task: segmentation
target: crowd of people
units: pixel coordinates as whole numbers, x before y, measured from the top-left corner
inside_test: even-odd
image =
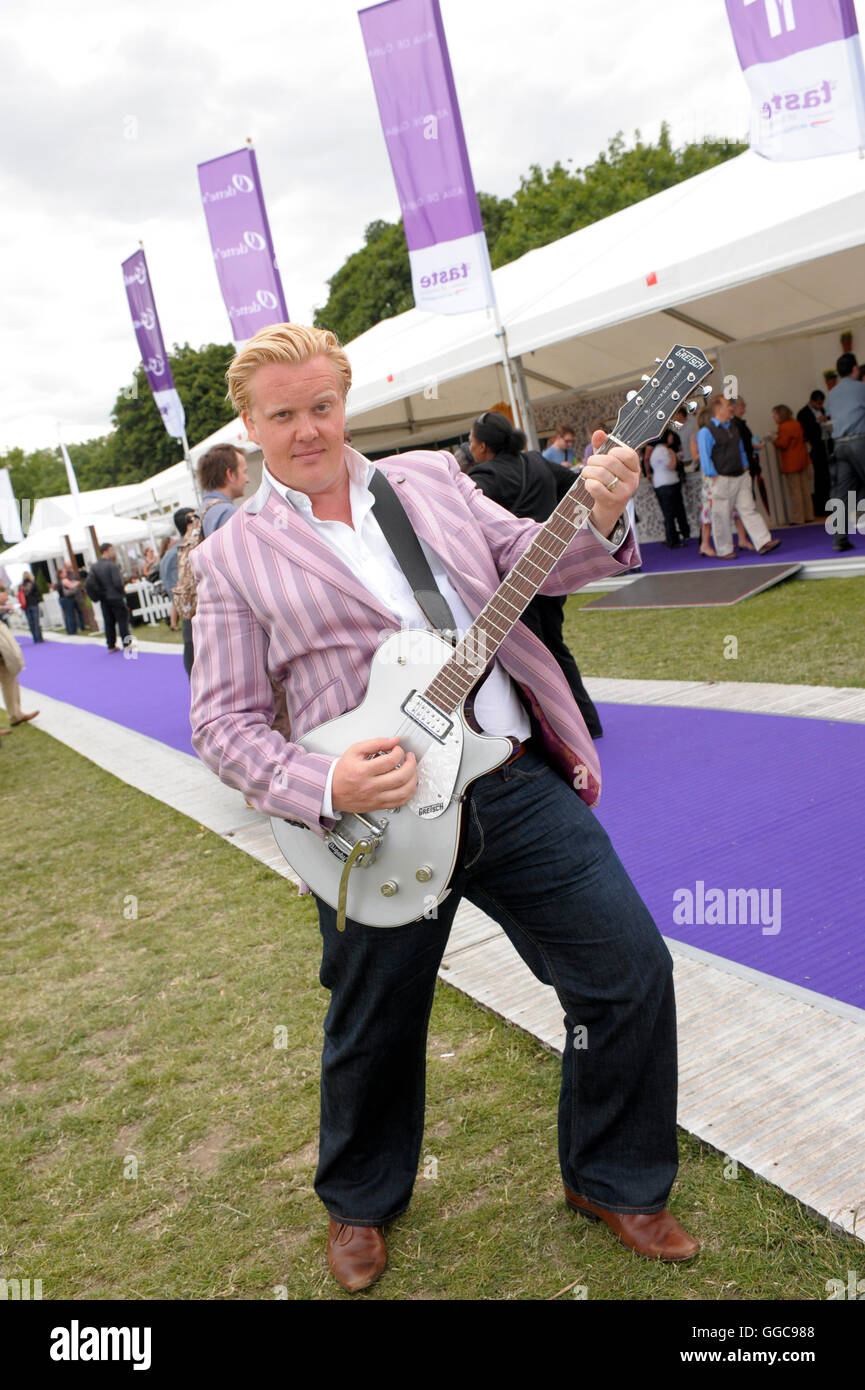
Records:
[[[772,407],[773,430],[760,439],[752,433],[746,418],[746,400],[741,396],[715,395],[693,416],[683,408],[674,415],[669,429],[644,447],[641,462],[645,477],[651,481],[663,520],[666,546],[676,550],[691,541],[691,527],[685,507],[684,486],[688,472],[701,475],[699,555],[730,560],[745,550],[766,554],[782,543],[769,532],[763,513],[769,510],[762,464],[770,445],[777,451],[789,525],[806,525],[823,516],[833,498],[847,513],[854,498],[857,505],[865,496],[865,375],[851,351],[839,356],[835,371],[825,375],[827,390],[815,389],[796,414],[785,402]],[[557,422],[542,457],[577,472],[593,448],[589,440],[581,461],[576,460],[576,431],[567,420]],[[848,535],[855,530],[855,518],[842,530],[836,530],[832,546],[841,552],[853,547]],[[600,420],[591,431],[605,428]]]
[[[687,473],[700,474],[699,555],[729,560],[747,551],[767,554],[782,543],[770,533],[763,515],[769,505],[760,461],[771,444],[777,451],[790,525],[806,525],[821,516],[834,498],[846,509],[865,498],[865,382],[854,354],[845,351],[826,378],[826,391],[815,389],[796,415],[784,402],[772,408],[774,431],[758,439],[747,424],[745,398],[714,394],[695,416],[680,408],[663,434],[646,445],[640,463],[662,514],[666,547],[677,550],[693,539],[683,491]],[[174,514],[175,535],[164,539],[158,552],[150,545],[124,574],[113,545],[106,543],[89,571],[66,560],[53,581],[69,636],[98,630],[92,604],[100,603],[107,648],[111,653],[131,645],[132,601],[125,586],[141,580],[157,586],[170,604],[167,622],[182,634],[184,666],[190,676],[194,660],[192,629],[194,583],[186,555],[233,516],[249,479],[244,451],[227,444],[212,447],[199,461],[200,509],[181,507]],[[526,440],[505,415],[489,410],[475,420],[468,444],[455,446],[457,460],[479,488],[516,516],[545,521],[592,453],[591,438],[580,452],[576,431],[566,418],[556,422],[543,453],[526,450]],[[558,662],[593,738],[602,736],[601,722],[563,637],[563,599],[536,596],[523,618]],[[42,591],[34,574],[27,571],[15,595],[35,644],[43,641],[40,614]],[[0,586],[0,627],[15,608],[7,576]],[[856,530],[854,523],[836,531],[832,545],[841,552],[852,547],[848,533]],[[174,594],[188,590],[185,612],[179,613]],[[598,420],[591,433],[605,429]],[[627,507],[633,524],[633,502]]]
[[[248,478],[245,454],[229,445],[218,445],[209,450],[198,463],[198,477],[203,499],[199,510],[183,506],[174,513],[175,536],[165,537],[157,553],[153,546],[146,546],[140,559],[134,559],[125,572],[121,569],[115,546],[107,541],[100,546],[100,557],[88,569],[69,560],[60,565],[49,587],[57,593],[67,636],[98,632],[93,606],[100,604],[107,650],[113,653],[132,647],[132,599],[126,587],[141,580],[158,587],[170,603],[168,622],[171,628],[182,632],[185,670],[189,676],[194,658],[191,616],[179,617],[175,600],[182,552],[223,526],[235,512],[235,503],[243,494]],[[0,682],[10,727],[34,719],[39,711],[26,713],[21,709],[18,676],[24,665],[21,649],[8,630],[9,618],[18,610],[25,616],[33,643],[44,642],[39,608],[44,594],[35,575],[27,570],[13,598],[8,572],[0,564]]]

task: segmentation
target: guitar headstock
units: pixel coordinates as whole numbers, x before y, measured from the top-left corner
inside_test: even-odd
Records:
[[[703,381],[714,369],[701,350],[676,344],[665,357],[657,359],[651,373],[644,376],[642,388],[629,392],[627,400],[619,410],[616,423],[611,432],[622,443],[635,450],[663,433],[676,411],[687,406],[690,397],[698,391]],[[703,386],[701,395],[710,395],[710,388]]]

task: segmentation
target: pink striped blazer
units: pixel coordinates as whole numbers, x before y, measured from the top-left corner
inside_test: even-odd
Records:
[[[243,791],[253,806],[271,816],[301,820],[320,834],[334,823],[320,817],[330,757],[305,751],[273,729],[274,697],[271,680],[284,688],[293,739],[358,705],[365,694],[372,657],[384,638],[400,628],[399,619],[364,587],[362,580],[335,555],[301,516],[266,481],[229,521],[191,553],[199,597],[193,627],[195,658],[191,676],[192,745],[224,782]],[[383,460],[378,464],[395,487],[420,539],[434,549],[474,617],[541,527],[530,519],[518,519],[478,491],[448,453],[418,451]],[[539,723],[544,743],[557,768],[591,806],[600,796],[600,770],[594,746],[559,666],[529,629],[519,622],[499,649],[499,660],[517,683]],[[586,528],[579,533],[544,585],[543,593],[571,593],[590,580],[621,573],[639,560],[631,535],[613,557]]]

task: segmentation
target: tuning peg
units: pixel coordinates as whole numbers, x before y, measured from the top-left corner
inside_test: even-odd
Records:
[[[698,402],[694,401],[690,401],[686,407],[688,413],[693,414],[697,411],[698,407]]]
[[[626,400],[629,401],[633,400],[636,397],[637,393],[635,390],[632,390],[627,393]]]
[[[712,392],[712,387],[709,385],[704,385],[701,387],[701,391],[704,396],[709,396]]]
[[[647,382],[650,380],[650,376],[647,374],[642,374],[641,377],[641,381],[643,382]]]
[[[654,360],[656,364],[660,364],[663,360],[662,358],[658,357],[657,356]]]

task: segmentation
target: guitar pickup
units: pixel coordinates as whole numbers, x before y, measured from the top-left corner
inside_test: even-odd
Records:
[[[444,743],[454,726],[453,721],[446,714],[423,695],[414,690],[406,697],[401,706],[402,711],[422,729],[438,742]]]

